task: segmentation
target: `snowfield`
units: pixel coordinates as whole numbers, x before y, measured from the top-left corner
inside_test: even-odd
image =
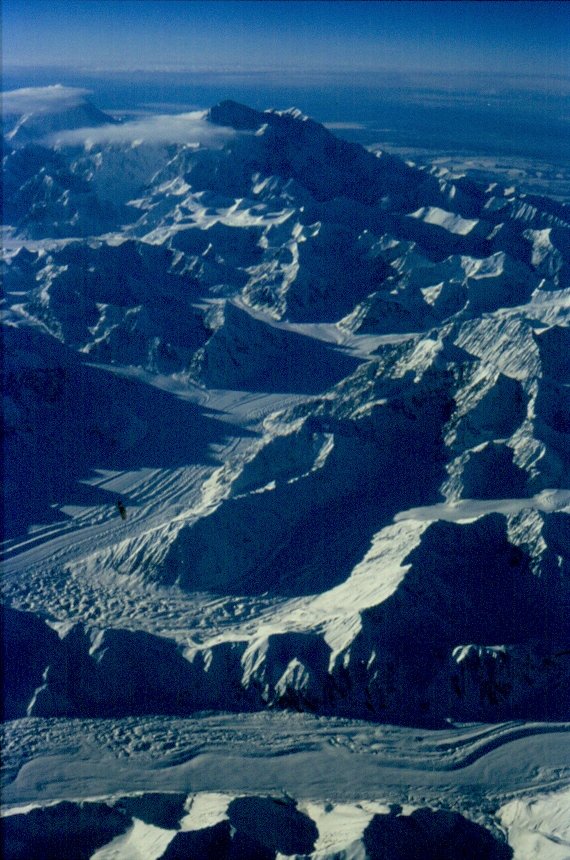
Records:
[[[341,139],[297,110],[260,112],[233,102],[174,118],[160,134],[160,124],[117,123],[92,105],[83,91],[54,87],[4,94],[3,381],[5,500],[3,563],[4,730],[2,780],[4,854],[13,859],[157,860],[161,858],[392,858],[556,860],[570,857],[570,210],[564,203],[472,180],[439,166],[421,168]]]

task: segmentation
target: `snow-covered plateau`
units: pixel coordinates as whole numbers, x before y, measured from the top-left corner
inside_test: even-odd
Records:
[[[3,94],[3,339],[4,493],[3,591],[4,723],[2,783],[4,857],[15,860],[238,860],[381,860],[568,860],[570,854],[570,206],[495,183],[481,184],[443,165],[420,166],[342,139],[297,110],[261,112],[227,100],[206,111],[120,123],[96,108],[83,91],[52,86]]]

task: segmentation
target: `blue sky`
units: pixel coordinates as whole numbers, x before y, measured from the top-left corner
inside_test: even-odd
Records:
[[[63,66],[102,71],[170,69],[241,72],[267,70],[297,73],[318,69],[326,72],[393,71],[476,71],[521,74],[570,75],[570,2],[556,2],[391,2],[343,2],[339,0],[288,0],[204,0],[2,0],[4,66]]]

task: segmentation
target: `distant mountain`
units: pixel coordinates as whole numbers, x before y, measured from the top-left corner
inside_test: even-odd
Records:
[[[3,93],[2,116],[3,135],[8,145],[19,147],[45,138],[58,132],[84,128],[89,128],[118,123],[114,118],[98,109],[87,97],[84,91],[59,85],[43,88],[30,88]]]

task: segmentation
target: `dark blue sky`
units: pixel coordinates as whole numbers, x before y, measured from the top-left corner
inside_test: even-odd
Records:
[[[344,73],[370,71],[474,71],[554,76],[570,74],[570,3],[566,2],[407,2],[343,2],[339,0],[288,0],[253,0],[95,0],[2,0],[4,66],[69,66],[100,71],[172,69],[241,72],[272,70],[283,73],[301,73],[311,70]]]

